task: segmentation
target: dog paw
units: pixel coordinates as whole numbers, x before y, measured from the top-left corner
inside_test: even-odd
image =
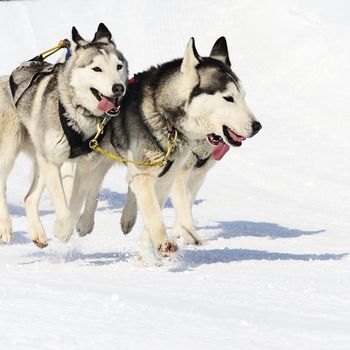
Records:
[[[161,266],[162,264],[161,260],[158,254],[156,254],[154,247],[152,242],[147,235],[146,235],[144,231],[140,238],[140,252],[139,259],[142,264],[143,265],[149,267],[154,267]]]
[[[164,243],[160,244],[157,246],[157,250],[160,255],[164,257],[167,257],[172,256],[170,255],[178,250],[178,247],[176,243],[172,241],[168,240],[170,241],[165,241]]]
[[[92,232],[94,227],[94,222],[93,218],[84,216],[85,215],[81,215],[76,226],[76,229],[80,237],[83,237]]]
[[[63,220],[61,219],[56,219],[54,226],[53,232],[54,234],[61,242],[66,243],[69,241],[73,233],[74,225],[73,226],[70,219]]]
[[[120,223],[122,230],[125,235],[131,232],[132,229],[134,225],[136,220],[134,221],[130,220],[132,221],[126,219],[122,216]]]
[[[140,254],[139,256],[139,260],[141,264],[145,267],[159,267],[163,266],[163,262],[154,255],[146,255]]]
[[[32,240],[35,245],[39,248],[42,249],[48,246],[48,242],[46,241],[41,240],[39,239],[35,239],[37,240]]]
[[[125,208],[124,208],[120,222],[121,227],[124,234],[126,234],[130,233],[134,226],[136,221],[137,217],[136,213],[131,213],[126,211]]]
[[[46,236],[45,233],[41,232],[37,233],[31,234],[31,238],[34,244],[41,249],[42,249],[48,246],[48,241]]]
[[[203,242],[197,235],[193,234],[189,234],[185,236],[184,237],[184,244],[187,245],[196,245],[198,246],[203,244]]]
[[[184,234],[183,233],[182,227],[177,225],[173,227],[173,237],[178,239],[183,237]]]
[[[11,241],[12,237],[12,225],[10,220],[0,220],[0,242],[7,244]]]
[[[179,226],[175,226],[173,230],[175,237],[179,238],[183,238],[184,244],[187,245],[201,245],[204,243],[203,242],[199,236],[194,232],[186,229],[186,228]]]
[[[48,246],[48,241],[44,230],[41,224],[37,225],[33,225],[29,230],[31,239],[35,245],[42,249]]]

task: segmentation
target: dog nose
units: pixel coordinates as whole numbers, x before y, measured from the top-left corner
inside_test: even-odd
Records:
[[[121,84],[115,84],[112,86],[112,90],[113,94],[119,97],[120,96],[124,93],[124,86]]]
[[[257,121],[254,121],[252,124],[252,136],[253,136],[259,132],[262,127],[261,123]]]

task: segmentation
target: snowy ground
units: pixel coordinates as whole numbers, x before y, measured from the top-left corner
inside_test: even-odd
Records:
[[[8,183],[8,195],[15,233],[12,245],[0,247],[0,349],[306,349],[350,349],[350,142],[349,138],[350,118],[349,88],[350,74],[349,22],[350,4],[344,0],[293,0],[161,1],[112,1],[81,0],[77,1],[28,1],[0,3],[1,60],[0,74],[7,74],[22,61],[55,44],[60,38],[69,36],[71,25],[76,25],[83,35],[91,37],[99,22],[103,21],[111,28],[119,47],[129,60],[131,72],[137,72],[155,63],[181,56],[190,36],[195,36],[200,54],[207,54],[216,38],[223,34],[227,37],[234,69],[245,84],[249,104],[264,126],[262,132],[239,149],[233,150],[213,169],[199,195],[194,211],[199,233],[208,243],[200,248],[184,247],[178,259],[161,268],[143,268],[137,260],[137,237],[143,223],[138,220],[136,228],[129,236],[123,237],[118,223],[125,196],[124,169],[116,167],[107,176],[102,191],[93,234],[83,239],[76,237],[66,245],[59,243],[50,233],[55,216],[47,194],[41,203],[41,215],[50,238],[49,247],[41,251],[29,241],[22,199],[28,187],[30,163],[21,155]],[[163,212],[170,228],[175,214],[169,203]]]

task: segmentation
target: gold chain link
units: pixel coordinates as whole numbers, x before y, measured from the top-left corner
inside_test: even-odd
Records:
[[[164,166],[169,157],[173,150],[177,140],[177,131],[178,130],[174,129],[174,134],[170,133],[168,135],[167,150],[163,157],[160,161],[152,162],[144,162],[136,161],[120,157],[102,148],[99,144],[97,139],[102,133],[103,135],[104,127],[107,122],[106,116],[101,123],[97,124],[97,132],[94,138],[90,141],[89,145],[91,149],[100,153],[109,158],[120,162],[127,163],[131,163],[137,165],[145,166],[150,167],[158,166],[160,167]]]

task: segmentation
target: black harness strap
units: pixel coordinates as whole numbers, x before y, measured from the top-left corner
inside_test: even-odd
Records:
[[[75,158],[79,156],[89,154],[92,150],[89,145],[90,141],[96,136],[93,135],[84,141],[82,135],[76,131],[69,125],[69,121],[66,115],[66,111],[64,107],[60,101],[59,101],[58,105],[60,121],[65,135],[67,139],[70,146],[70,152],[69,159]],[[99,143],[101,142],[107,129],[109,122],[105,126],[104,133],[100,135],[97,139]]]
[[[159,177],[161,177],[165,175],[170,169],[174,162],[175,161],[168,160],[165,166],[162,171],[158,176]]]
[[[13,99],[18,88],[18,86],[15,82],[12,74],[11,73],[9,80],[10,89],[11,91],[12,97]]]
[[[196,168],[200,168],[204,166],[210,158],[211,156],[210,154],[207,158],[201,159],[196,153],[192,152],[196,157],[197,159],[197,161],[195,165]],[[174,162],[175,161],[172,161],[168,160],[165,166],[162,171],[158,176],[159,177],[161,177],[165,175],[170,169]]]
[[[195,156],[197,159],[197,161],[195,165],[196,168],[200,168],[204,166],[210,158],[212,156],[210,155],[206,158],[203,159],[199,157],[196,153],[192,152]]]

